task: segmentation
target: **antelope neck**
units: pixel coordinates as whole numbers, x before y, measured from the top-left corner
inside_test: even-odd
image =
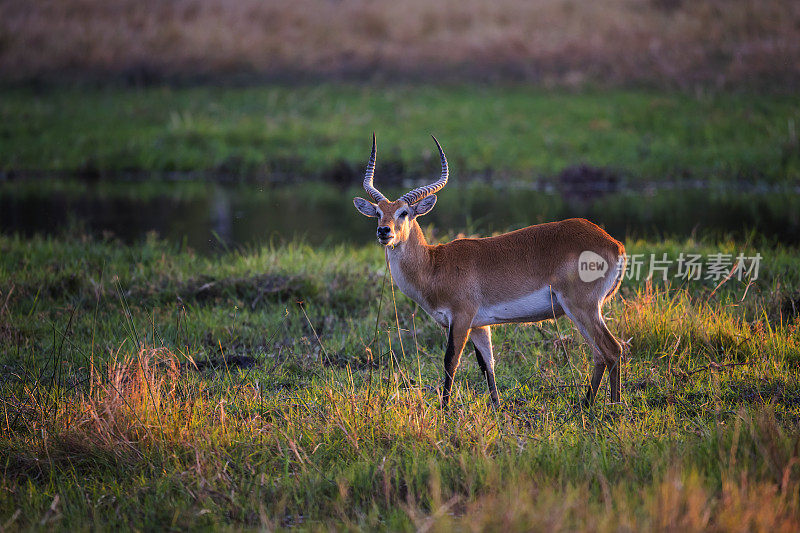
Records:
[[[386,260],[392,270],[392,274],[396,281],[401,281],[401,290],[405,289],[408,283],[416,287],[425,276],[426,272],[430,266],[429,246],[417,221],[413,220],[411,224],[408,240],[394,247],[386,246]],[[412,295],[406,294],[416,300]]]

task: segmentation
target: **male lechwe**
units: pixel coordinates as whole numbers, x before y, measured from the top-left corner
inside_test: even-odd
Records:
[[[434,183],[414,189],[394,201],[388,200],[373,184],[376,155],[375,135],[363,185],[373,202],[360,198],[354,198],[355,207],[364,215],[378,218],[377,237],[385,252],[392,277],[400,290],[416,302],[441,326],[448,328],[448,343],[444,359],[445,375],[442,402],[446,408],[450,398],[454,374],[468,338],[473,341],[479,366],[485,374],[493,403],[498,404],[490,326],[503,323],[534,322],[566,315],[573,321],[593,350],[594,369],[585,399],[586,404],[593,403],[605,371],[609,371],[612,402],[620,402],[620,344],[606,327],[601,308],[618,291],[625,268],[625,247],[596,225],[586,219],[572,219],[535,225],[493,237],[457,239],[445,244],[429,246],[416,218],[431,211],[437,200],[435,193],[447,184],[449,173],[446,157],[438,141],[434,138],[441,157],[441,176]]]

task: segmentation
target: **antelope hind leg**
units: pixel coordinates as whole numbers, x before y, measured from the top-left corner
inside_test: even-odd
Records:
[[[486,377],[487,382],[492,402],[495,406],[499,406],[499,396],[497,390],[495,379],[494,366],[493,350],[491,342],[491,331],[489,326],[482,326],[484,327],[472,328],[470,332],[470,338],[474,345],[477,361],[481,370]]]

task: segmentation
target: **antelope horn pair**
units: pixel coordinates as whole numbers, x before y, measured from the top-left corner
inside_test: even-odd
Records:
[[[440,178],[434,183],[416,188],[403,195],[400,199],[411,205],[435,193],[443,188],[447,183],[449,174],[448,165],[445,155],[439,143],[433,135],[432,138],[436,144],[440,154],[442,166]],[[373,144],[370,159],[366,171],[363,183],[364,188],[371,198],[377,203],[388,199],[376,189],[373,184],[376,156],[376,142],[375,135],[373,132]]]

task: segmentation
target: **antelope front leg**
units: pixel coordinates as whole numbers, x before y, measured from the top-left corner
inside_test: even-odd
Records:
[[[454,321],[449,328],[448,343],[444,358],[445,378],[442,399],[442,406],[445,410],[448,406],[455,372],[460,362],[461,355],[465,346],[470,329],[459,321]]]

